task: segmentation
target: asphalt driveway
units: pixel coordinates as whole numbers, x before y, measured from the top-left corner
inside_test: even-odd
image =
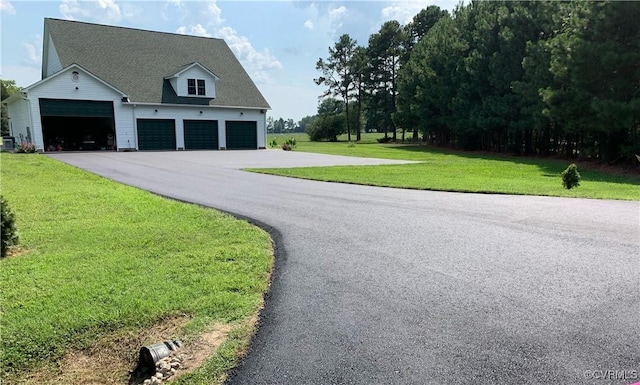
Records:
[[[272,151],[219,152],[96,153],[58,154],[53,157],[112,179],[170,197],[221,209],[271,225],[280,243],[271,291],[268,296],[259,330],[246,359],[228,381],[232,384],[628,384],[640,381],[640,203],[634,202],[414,191],[317,182],[250,173],[238,169],[244,167],[334,164],[350,160],[323,155]]]

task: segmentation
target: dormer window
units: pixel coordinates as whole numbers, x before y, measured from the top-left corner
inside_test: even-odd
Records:
[[[191,95],[195,95],[204,96],[206,95],[205,80],[201,79],[187,79],[188,90],[188,94]],[[196,85],[196,81],[197,83],[197,88]]]
[[[169,82],[175,93],[178,97],[185,97],[202,99],[206,98],[211,100],[216,98],[216,84],[220,79],[218,76],[197,62],[195,62],[182,67],[165,77],[164,80]],[[205,103],[201,99],[199,102]]]
[[[205,84],[205,80],[199,79],[197,81],[197,91],[198,95],[206,95]]]

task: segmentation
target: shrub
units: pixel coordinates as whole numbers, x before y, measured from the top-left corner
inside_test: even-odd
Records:
[[[571,164],[561,173],[562,179],[562,184],[566,189],[570,189],[574,187],[578,187],[580,184],[581,177],[575,164]]]
[[[36,145],[32,143],[28,142],[20,142],[16,147],[16,152],[19,153],[36,153],[37,151]]]
[[[296,148],[297,143],[295,138],[291,138],[284,142],[281,147],[283,150],[288,151],[292,150]]]
[[[7,203],[4,197],[0,196],[0,203],[1,227],[0,231],[1,237],[1,244],[0,257],[5,257],[8,249],[11,246],[17,245],[19,240],[15,223],[15,219],[13,213]]]
[[[270,143],[270,147],[273,148],[278,146],[277,139],[274,137]]]
[[[344,132],[345,122],[344,114],[337,115],[326,113],[317,116],[311,124],[307,127],[306,132],[308,134],[311,141],[318,141],[327,140],[333,142],[337,141],[337,136]]]
[[[389,137],[388,136],[379,138],[376,139],[378,143],[390,143],[392,141],[392,137]]]

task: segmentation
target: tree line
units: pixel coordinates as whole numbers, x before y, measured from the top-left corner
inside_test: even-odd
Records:
[[[305,132],[303,128],[300,127],[300,122],[296,122],[290,118],[285,120],[281,117],[277,119],[270,116],[266,119],[266,128],[268,133],[286,133]]]
[[[624,161],[640,151],[640,2],[592,1],[559,2],[551,1],[474,1],[457,6],[451,13],[432,5],[420,12],[405,26],[394,20],[384,23],[378,32],[370,35],[367,46],[360,46],[346,33],[329,50],[329,56],[318,60],[316,67],[320,74],[314,83],[326,87],[317,113],[306,127],[312,138],[334,140],[340,132],[354,133],[358,141],[362,130],[377,130],[390,140],[407,139],[423,141],[434,145],[474,150],[523,154],[578,156],[611,161]]]

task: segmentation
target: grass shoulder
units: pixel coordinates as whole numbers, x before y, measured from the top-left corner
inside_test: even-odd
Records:
[[[141,334],[168,319],[178,317],[188,320],[175,333],[162,337],[189,340],[215,325],[230,325],[231,347],[222,348],[211,360],[218,362],[222,353],[224,365],[214,365],[215,371],[206,373],[206,378],[222,380],[225,371],[232,367],[250,336],[247,320],[253,319],[262,305],[263,295],[268,287],[273,261],[273,251],[269,234],[249,224],[214,210],[173,201],[87,173],[41,155],[2,154],[2,189],[16,216],[23,251],[21,255],[0,260],[2,295],[0,302],[2,313],[1,365],[3,377],[14,380],[26,379],[42,368],[59,366],[68,353],[91,350],[100,341],[127,331],[130,336]],[[130,346],[133,353],[141,346]]]

